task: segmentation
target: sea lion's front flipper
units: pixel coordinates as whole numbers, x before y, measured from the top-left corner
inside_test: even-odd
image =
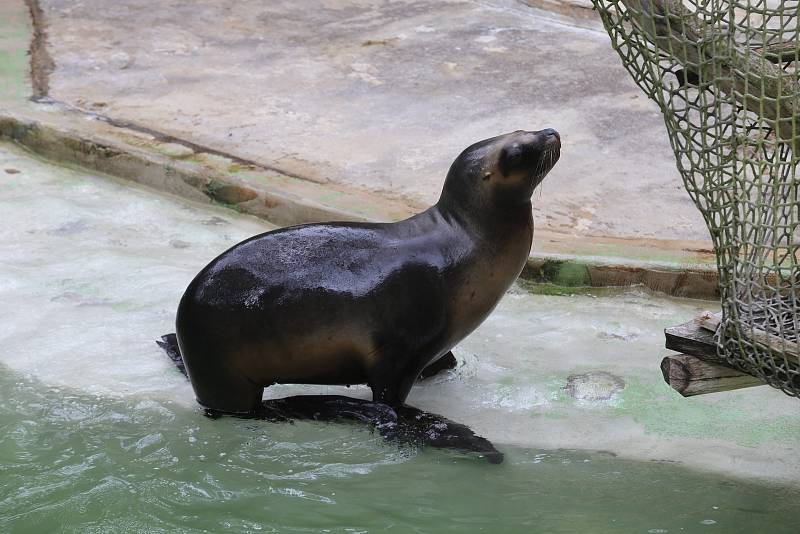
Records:
[[[423,380],[433,376],[443,371],[457,368],[458,362],[452,351],[448,351],[446,354],[430,364],[422,370],[418,378]]]

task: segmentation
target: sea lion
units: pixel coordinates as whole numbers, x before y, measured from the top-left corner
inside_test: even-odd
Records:
[[[533,226],[530,196],[560,156],[560,137],[554,129],[533,132],[519,131],[477,142],[462,152],[449,169],[439,201],[426,211],[396,223],[326,223],[295,226],[261,234],[237,244],[209,263],[190,283],[179,304],[176,323],[178,348],[199,404],[222,413],[245,414],[260,410],[264,387],[277,383],[368,384],[373,392],[373,401],[401,408],[413,384],[424,368],[444,356],[487,317],[524,267],[532,244]]]

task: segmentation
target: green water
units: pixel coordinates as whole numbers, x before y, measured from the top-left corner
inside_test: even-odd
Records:
[[[590,532],[796,532],[800,513],[800,490],[761,485],[693,472],[668,463],[623,461],[609,454],[505,448],[506,462],[500,466],[442,451],[398,449],[358,426],[315,423],[278,424],[231,419],[209,420],[196,410],[167,401],[136,399],[116,400],[49,386],[0,367],[0,466],[0,532],[158,532],[162,531],[221,532]]]

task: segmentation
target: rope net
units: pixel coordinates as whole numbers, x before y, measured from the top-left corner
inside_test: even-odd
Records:
[[[662,110],[678,169],[690,196],[702,213],[710,231],[716,253],[723,312],[717,339],[719,354],[733,366],[762,379],[790,395],[800,397],[800,330],[797,301],[800,295],[798,173],[800,142],[800,55],[799,0],[592,0],[624,65],[637,84]]]

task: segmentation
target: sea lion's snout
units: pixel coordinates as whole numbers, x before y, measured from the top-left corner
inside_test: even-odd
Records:
[[[556,130],[551,128],[547,128],[547,129],[542,130],[538,133],[544,136],[545,136],[546,139],[550,140],[551,138],[555,138],[556,140],[560,142],[560,135]]]
[[[560,138],[560,134],[554,129],[548,128],[535,133],[539,137],[539,141],[541,145],[541,150],[545,152],[554,150],[560,152],[561,143]]]
[[[560,134],[552,128],[547,128],[539,131],[531,132],[520,131],[502,148],[499,159],[499,170],[504,177],[515,175],[522,175],[534,179],[534,186],[538,184],[555,164],[560,156]]]

